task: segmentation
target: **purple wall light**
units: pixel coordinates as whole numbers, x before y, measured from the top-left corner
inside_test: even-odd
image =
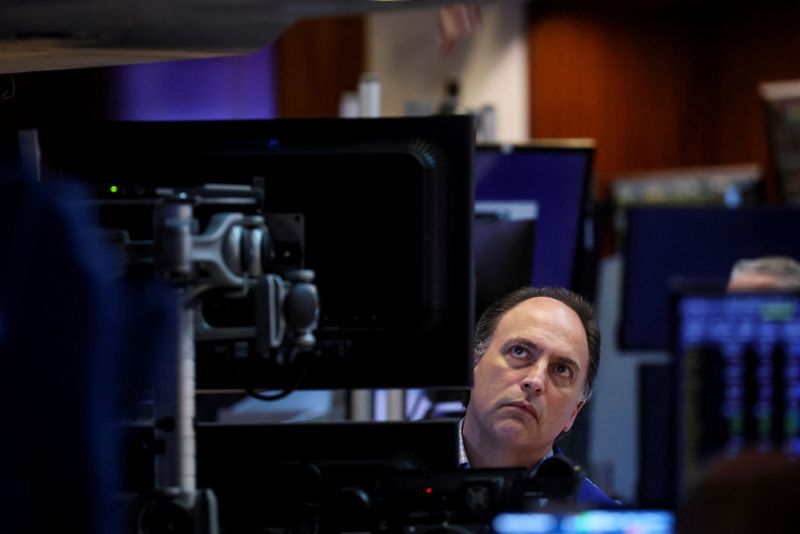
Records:
[[[209,59],[176,61],[134,65],[115,68],[112,74],[111,117],[117,120],[183,120],[266,119],[277,117],[276,79],[275,53],[272,46],[250,55]]]

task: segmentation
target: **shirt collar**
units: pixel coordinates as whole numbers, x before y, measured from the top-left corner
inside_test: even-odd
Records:
[[[458,422],[458,457],[459,467],[463,469],[469,469],[471,468],[467,454],[463,435],[464,417]],[[542,462],[546,459],[555,455],[552,447],[545,456],[530,468],[530,475],[533,476]]]

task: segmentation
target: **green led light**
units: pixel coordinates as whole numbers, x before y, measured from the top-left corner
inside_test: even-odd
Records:
[[[115,185],[111,185],[109,189],[111,193],[117,193],[118,191],[118,187]]]

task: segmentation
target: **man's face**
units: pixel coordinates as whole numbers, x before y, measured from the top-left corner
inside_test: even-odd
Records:
[[[487,351],[474,367],[474,382],[465,423],[465,437],[476,456],[513,458],[521,461],[538,460],[546,454],[559,434],[569,430],[583,404],[580,395],[586,379],[589,363],[588,341],[581,320],[573,310],[560,301],[547,297],[536,297],[522,302],[510,310],[500,319]]]

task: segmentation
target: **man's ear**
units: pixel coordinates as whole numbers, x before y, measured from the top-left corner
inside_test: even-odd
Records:
[[[581,399],[576,405],[568,421],[565,425],[561,432],[564,433],[568,432],[571,428],[577,415],[585,404],[585,400]]]

